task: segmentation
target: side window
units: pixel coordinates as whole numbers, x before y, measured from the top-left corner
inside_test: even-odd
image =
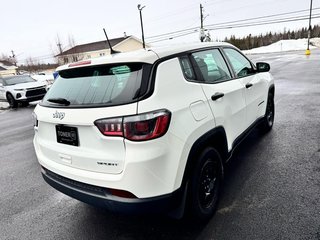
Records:
[[[203,77],[204,82],[207,83],[212,83],[219,82],[231,79],[231,75],[226,63],[218,49],[211,49],[213,50],[208,50],[194,53],[191,55],[195,61],[195,62]]]
[[[191,80],[195,80],[196,78],[191,64],[188,58],[188,57],[185,56],[180,58],[180,61],[184,76],[188,79]]]
[[[244,57],[241,53],[234,49],[230,48],[224,48],[224,51],[228,58],[235,72],[237,77],[244,77],[248,75],[252,74],[255,72],[249,60]]]

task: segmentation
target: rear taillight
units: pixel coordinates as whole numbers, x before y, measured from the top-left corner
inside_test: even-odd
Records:
[[[95,124],[103,135],[108,136],[123,136],[123,119],[121,118],[115,118],[113,119],[103,119],[95,121]]]
[[[108,136],[122,136],[128,140],[137,141],[142,141],[154,139],[163,136],[167,131],[169,126],[171,114],[168,110],[160,110],[158,111],[126,117],[118,118],[102,119],[95,121],[95,124],[103,135]]]

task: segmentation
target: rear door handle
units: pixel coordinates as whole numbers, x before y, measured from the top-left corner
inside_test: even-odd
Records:
[[[214,101],[218,99],[223,97],[224,95],[224,93],[218,92],[216,93],[215,94],[211,96],[211,99]]]
[[[247,83],[245,86],[247,89],[253,86],[253,84],[251,83]]]

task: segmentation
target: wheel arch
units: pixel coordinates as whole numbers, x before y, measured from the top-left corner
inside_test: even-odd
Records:
[[[268,91],[268,94],[271,93],[273,97],[275,94],[275,85],[273,84],[271,84]]]
[[[6,91],[5,94],[6,98],[10,93],[10,95],[14,96],[13,95],[10,91]]]
[[[228,147],[226,133],[223,127],[219,126],[211,130],[204,134],[196,140],[192,146],[188,156],[187,161],[184,172],[183,179],[182,183],[184,184],[188,181],[196,162],[198,157],[200,153],[206,149],[206,148],[211,147],[215,148],[218,153],[219,153],[222,160],[222,165],[225,163],[228,157]]]

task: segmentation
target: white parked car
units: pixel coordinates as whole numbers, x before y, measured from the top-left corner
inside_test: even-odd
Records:
[[[122,53],[63,66],[58,68],[59,76],[43,100],[34,110],[34,146],[38,160],[42,167],[42,175],[49,184],[61,192],[87,203],[120,212],[171,212],[181,217],[186,209],[199,219],[208,219],[215,211],[220,190],[222,186],[223,167],[242,138],[255,126],[259,125],[262,130],[268,131],[273,127],[274,113],[274,80],[268,72],[270,68],[269,64],[260,62],[254,65],[235,47],[226,43],[198,43],[196,44],[185,44],[178,47],[154,48],[127,53]]]
[[[16,75],[12,76],[0,78],[0,99],[7,100],[9,104],[12,108],[16,108],[19,102],[25,105],[32,101],[41,100],[47,92],[45,83],[35,81],[35,80],[28,75]]]
[[[51,87],[54,81],[54,77],[53,74],[48,74],[40,73],[42,74],[38,73],[40,74],[35,74],[31,75],[32,78],[37,81],[46,84],[47,88],[47,91]]]

